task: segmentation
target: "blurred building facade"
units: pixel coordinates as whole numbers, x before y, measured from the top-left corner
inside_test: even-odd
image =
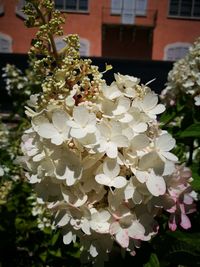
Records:
[[[200,0],[55,0],[56,8],[67,14],[66,24],[64,26],[64,34],[75,33],[79,34],[81,46],[80,51],[82,56],[88,56],[139,59],[168,60],[176,60],[184,56],[187,52],[189,47],[200,34]],[[24,15],[21,10],[24,4],[25,0],[0,0],[0,53],[25,53],[29,50],[31,41],[36,31],[35,29],[27,29],[24,25]],[[64,44],[61,38],[55,38],[56,45],[58,49],[62,48]]]

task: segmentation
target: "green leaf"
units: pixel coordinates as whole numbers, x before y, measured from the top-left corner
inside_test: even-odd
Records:
[[[193,180],[191,184],[193,189],[196,191],[200,191],[200,181],[199,166],[197,165],[195,165],[191,167],[192,171],[192,174]]]
[[[144,267],[160,267],[160,265],[157,255],[154,253],[152,253],[150,257],[149,262],[144,265]]]
[[[200,138],[200,123],[196,123],[191,125],[183,131],[180,135],[180,137],[193,137]]]

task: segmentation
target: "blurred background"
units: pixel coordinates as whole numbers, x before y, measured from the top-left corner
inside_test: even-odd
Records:
[[[67,14],[67,20],[64,26],[64,34],[75,33],[79,34],[81,43],[80,51],[82,56],[109,57],[120,58],[154,60],[168,60],[173,61],[185,56],[189,47],[200,34],[200,0],[55,0],[56,8]],[[28,29],[24,26],[24,22],[25,16],[21,10],[26,0],[0,0],[0,53],[27,53],[30,47],[31,39],[34,37],[35,31]],[[61,38],[56,38],[56,45],[59,50],[64,44]]]

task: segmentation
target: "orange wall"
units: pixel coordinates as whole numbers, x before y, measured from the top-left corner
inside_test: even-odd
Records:
[[[100,56],[101,54],[101,24],[102,18],[101,20],[102,10],[102,1],[89,0],[89,17],[87,12],[86,14],[83,13],[68,13],[67,16],[66,23],[64,26],[64,34],[73,33],[77,33],[81,38],[85,38],[89,40],[90,42],[90,56]]]
[[[157,21],[157,25],[154,31],[153,40],[153,52],[152,59],[158,60],[160,59],[162,60],[164,56],[164,47],[168,44],[177,42],[181,42],[192,43],[194,42],[196,38],[200,36],[200,20],[173,19],[168,17],[168,0],[158,0],[157,3],[158,14]]]
[[[182,42],[193,43],[196,38],[200,35],[200,20],[171,19],[167,18],[168,10],[168,4],[169,0],[148,0],[148,12],[152,12],[158,9],[157,24],[153,33],[152,59],[162,60],[164,56],[164,47],[168,44],[176,42]],[[110,0],[89,0],[89,13],[68,13],[66,23],[64,26],[64,34],[73,33],[77,33],[82,38],[88,39],[90,42],[90,56],[102,56],[102,25],[104,17],[103,16],[103,7],[110,8]],[[0,17],[0,32],[10,35],[13,40],[13,52],[18,53],[26,53],[29,49],[31,40],[34,36],[36,30],[32,29],[27,29],[24,25],[24,21],[15,15],[15,7],[17,3],[17,0],[3,0],[5,12],[3,16]],[[111,23],[114,19],[120,23],[120,19],[115,16],[110,16],[110,21],[106,23]],[[146,18],[137,18],[136,22],[145,25],[145,19]],[[146,22],[149,22],[147,17]]]
[[[34,35],[35,31],[34,29],[27,29],[24,25],[24,20],[20,18],[17,17],[15,13],[15,8],[17,1],[15,0],[5,0],[3,1],[4,7],[4,14],[0,19],[0,33],[3,33],[9,35],[13,40],[13,52],[20,53],[24,53],[28,52],[30,46],[31,40]]]
[[[88,39],[90,42],[90,56],[101,56],[101,26],[102,2],[100,1],[90,0],[89,8],[89,12],[90,16],[88,16],[88,13],[68,13],[65,25],[63,26],[65,35],[71,33],[77,33],[80,37]],[[31,40],[34,36],[36,31],[35,29],[28,29],[24,26],[24,22],[22,18],[17,17],[15,13],[15,8],[18,0],[4,0],[4,15],[0,19],[0,32],[5,34],[10,35],[13,40],[13,52],[18,53],[27,53],[30,47]]]

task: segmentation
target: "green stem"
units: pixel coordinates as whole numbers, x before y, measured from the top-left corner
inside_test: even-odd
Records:
[[[50,41],[52,49],[53,54],[56,61],[57,62],[58,62],[58,58],[59,58],[56,47],[53,36],[49,31],[48,34]],[[36,4],[33,4],[35,9],[36,9],[37,12],[41,19],[43,24],[46,25],[44,24],[48,24],[48,21],[46,21],[45,17],[39,8]]]
[[[184,107],[182,107],[179,111],[175,112],[177,113],[173,115],[168,121],[164,123],[164,126],[166,126],[171,122],[178,116],[179,116],[179,114],[183,111]]]

